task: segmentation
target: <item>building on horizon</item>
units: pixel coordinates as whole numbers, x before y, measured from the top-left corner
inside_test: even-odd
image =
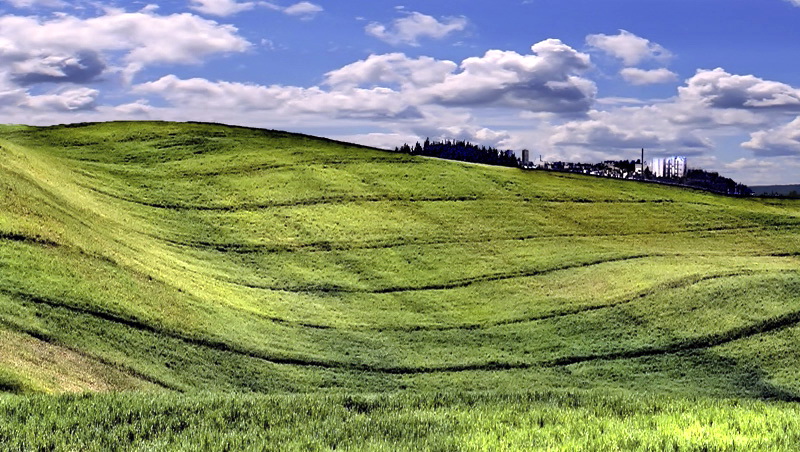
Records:
[[[530,152],[528,149],[524,149],[520,152],[522,152],[522,157],[521,159],[523,164],[530,162]]]
[[[686,176],[687,170],[687,158],[684,156],[672,156],[674,157],[662,158],[654,158],[650,167],[651,171],[656,178],[682,178]]]

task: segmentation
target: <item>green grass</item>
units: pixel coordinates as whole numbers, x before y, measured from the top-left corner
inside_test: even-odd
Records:
[[[726,434],[762,447],[782,448],[797,426],[790,422],[786,435],[757,435],[758,429],[794,414],[793,402],[800,397],[797,350],[800,329],[800,201],[733,198],[686,189],[581,176],[472,165],[392,153],[289,133],[212,125],[151,122],[46,127],[2,126],[0,135],[0,391],[12,394],[0,400],[0,419],[44,404],[41,422],[58,423],[58,410],[76,410],[75,422],[88,426],[111,410],[144,410],[156,400],[166,419],[189,406],[224,405],[264,420],[303,400],[321,411],[307,414],[309,422],[320,422],[318,437],[289,424],[263,437],[249,424],[218,432],[211,417],[170,437],[173,419],[153,428],[132,419],[133,435],[104,427],[102,439],[79,435],[55,448],[93,448],[119,441],[138,447],[188,447],[207,430],[211,443],[236,447],[263,438],[292,438],[297,447],[331,447],[333,439],[357,447],[356,432],[337,433],[336,421],[323,421],[348,395],[377,400],[378,413],[353,422],[354,429],[417,418],[444,425],[440,431],[412,423],[358,446],[375,449],[409,441],[409,447],[482,449],[494,446],[524,449],[526,444],[630,448],[732,448]],[[610,419],[601,411],[586,438],[575,437],[580,417],[606,403],[618,403],[635,413],[634,419]],[[674,415],[665,431],[636,398],[645,394]],[[560,409],[558,428],[534,439],[529,421]],[[24,450],[27,432],[19,420],[0,435]],[[18,394],[111,391],[108,395],[80,397]],[[29,447],[47,449],[63,430],[54,425],[52,437]],[[724,419],[747,424],[744,434],[732,434]],[[449,409],[432,411],[429,402],[445,396]],[[559,406],[560,397],[581,399],[580,408]],[[520,423],[502,421],[527,409]],[[688,434],[695,422],[709,436]],[[767,420],[750,421],[763,410]]]
[[[237,395],[158,396],[135,394],[13,398],[0,400],[0,416],[11,422],[0,424],[0,440],[8,449],[37,450],[305,450],[346,449],[369,450],[551,450],[792,450],[800,440],[800,410],[795,404],[785,403],[694,398],[677,399],[646,395],[639,397],[617,394],[541,392],[492,393],[474,393],[327,395]]]

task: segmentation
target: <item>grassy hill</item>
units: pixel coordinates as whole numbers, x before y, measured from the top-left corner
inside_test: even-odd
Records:
[[[780,448],[788,438],[800,438],[795,401],[800,397],[800,354],[800,201],[735,199],[685,189],[580,176],[471,165],[392,153],[288,133],[211,125],[152,122],[42,127],[0,126],[0,393],[0,425],[0,441],[23,447],[98,447],[122,441],[140,447],[192,447],[203,437],[213,446],[243,447],[264,441],[293,440],[296,447],[336,447],[376,429],[362,447],[391,449],[398,444],[446,449],[465,444],[478,449],[509,441],[510,446],[567,444],[560,440],[572,438],[576,447],[730,446],[730,441]],[[100,425],[118,415],[137,427],[109,427],[94,436],[65,436],[79,425]],[[25,421],[32,412],[51,435],[33,439]],[[76,392],[110,392],[92,396],[34,395]],[[300,435],[297,415],[313,429]],[[252,433],[261,420],[274,426]],[[641,438],[624,433],[642,427]],[[683,425],[700,427],[684,436]]]

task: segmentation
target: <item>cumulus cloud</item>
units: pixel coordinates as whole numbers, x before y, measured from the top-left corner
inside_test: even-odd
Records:
[[[246,2],[242,2],[238,0],[190,0],[189,7],[194,10],[203,14],[224,17],[230,16],[259,7],[264,7],[275,11],[279,11],[291,16],[295,16],[308,20],[324,10],[321,6],[307,1],[303,1],[284,7],[272,2],[260,1],[256,2],[250,1]]]
[[[304,1],[292,5],[283,9],[283,13],[294,16],[304,16],[308,17],[316,14],[323,11],[322,7],[316,4],[311,3],[306,1]]]
[[[440,21],[433,17],[417,12],[410,12],[404,17],[395,20],[389,26],[375,22],[369,24],[364,28],[367,34],[393,45],[405,44],[418,47],[420,38],[441,39],[452,33],[466,29],[468,21],[465,17],[456,17],[444,18]]]
[[[68,112],[93,109],[100,91],[83,87],[78,88],[66,89],[56,93],[32,96],[28,97],[22,106],[37,110]]]
[[[6,2],[17,8],[23,9],[21,8],[47,7],[59,7],[67,5],[63,0],[6,0]]]
[[[400,52],[380,55],[371,55],[365,60],[361,60],[350,64],[326,74],[326,84],[333,86],[368,86],[397,84],[408,88],[426,86],[444,82],[447,76],[454,72],[458,67],[456,63],[446,60],[439,60],[429,57],[410,58]]]
[[[772,129],[754,132],[750,136],[750,140],[742,144],[744,148],[752,150],[755,155],[763,157],[772,156],[800,156],[800,116],[789,123]]]
[[[200,108],[212,104],[219,110],[258,111],[279,111],[283,114],[324,114],[339,118],[400,119],[418,117],[419,113],[415,108],[404,101],[400,93],[387,88],[378,88],[368,89],[350,88],[334,91],[326,91],[316,87],[308,88],[276,85],[270,86],[229,82],[213,82],[202,78],[182,79],[170,74],[156,81],[137,85],[135,91],[142,94],[155,94],[170,101],[174,105],[183,107]]]
[[[665,68],[650,70],[645,70],[637,68],[624,68],[619,72],[625,80],[634,85],[645,85],[667,83],[677,80],[677,74]]]
[[[725,175],[733,178],[738,181],[742,180],[746,180],[749,185],[767,185],[785,183],[797,183],[796,176],[795,176],[800,169],[800,159],[795,153],[795,156],[788,156],[772,157],[768,159],[758,158],[740,158],[731,162],[722,164],[720,169],[724,170]]]
[[[573,146],[604,150],[612,152],[616,151],[646,148],[660,152],[672,153],[677,152],[687,155],[699,155],[713,148],[713,143],[709,138],[699,136],[695,130],[675,126],[666,121],[656,110],[644,108],[628,108],[609,112],[591,111],[587,120],[570,121],[554,128],[550,141],[552,145]]]
[[[578,52],[556,39],[548,39],[532,46],[533,55],[521,55],[512,51],[489,50],[481,57],[466,58],[460,65],[461,72],[450,74],[441,82],[422,89],[420,93],[435,102],[445,105],[468,106],[500,106],[558,113],[574,113],[586,111],[593,102],[596,92],[596,86],[592,81],[576,75],[592,67],[589,55]]]
[[[73,55],[59,55],[44,53],[40,56],[13,63],[11,67],[11,79],[21,85],[28,85],[47,82],[60,83],[70,83],[81,84],[93,81],[105,71],[106,65],[98,53],[91,51],[80,51]]]
[[[713,70],[698,70],[696,74],[688,80],[685,86],[679,88],[679,95],[682,100],[693,101],[715,108],[732,109],[776,109],[794,111],[800,111],[800,90],[784,83],[765,80],[752,75],[738,75],[730,74],[720,67]]]
[[[205,105],[214,105],[216,109],[264,111],[278,111],[284,114],[324,114],[340,118],[392,119],[401,121],[418,120],[424,117],[423,109],[431,107],[500,107],[558,114],[571,114],[585,112],[593,101],[596,90],[594,83],[575,75],[591,67],[589,58],[557,40],[547,40],[533,46],[534,56],[493,50],[480,57],[468,58],[459,65],[453,62],[425,57],[411,58],[401,53],[374,55],[327,73],[323,86],[302,87],[276,85],[270,86],[214,81],[199,78],[181,79],[173,75],[135,86],[138,93],[158,96],[177,106],[199,108]],[[471,132],[473,137],[495,140],[503,137],[494,137],[479,128]]]
[[[224,16],[228,16],[236,14],[240,12],[252,9],[257,5],[253,2],[246,2],[240,3],[235,0],[190,0],[189,8],[207,15]]]
[[[644,61],[650,60],[663,61],[669,60],[672,56],[669,51],[660,45],[638,36],[625,30],[620,30],[618,35],[595,34],[587,36],[586,41],[588,45],[604,52],[622,61],[625,66],[635,66]]]
[[[101,55],[121,54],[121,62],[127,75],[131,76],[147,65],[159,63],[185,64],[196,63],[213,54],[245,51],[251,44],[238,35],[235,27],[216,23],[188,13],[160,16],[148,11],[129,13],[117,10],[109,10],[104,15],[86,19],[64,14],[45,19],[34,17],[6,16],[0,17],[0,71],[5,67],[12,72],[12,77],[24,83],[36,81],[88,81],[96,77],[104,64]]]

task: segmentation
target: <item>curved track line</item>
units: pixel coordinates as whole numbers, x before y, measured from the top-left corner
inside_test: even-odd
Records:
[[[351,367],[346,364],[309,359],[305,359],[275,356],[245,349],[220,341],[186,335],[153,326],[138,319],[130,317],[124,317],[115,313],[76,306],[63,302],[29,294],[0,289],[0,293],[35,304],[47,306],[51,308],[62,309],[74,313],[88,316],[128,327],[140,331],[179,340],[188,344],[225,352],[229,352],[248,357],[264,360],[276,364],[282,364],[347,370],[349,368],[356,370],[364,370],[354,365]]]
[[[583,238],[587,239],[598,238],[657,236],[705,232],[754,231],[760,231],[777,227],[787,227],[800,226],[800,222],[771,225],[757,225],[733,227],[691,228],[674,231],[655,231],[618,233],[608,234],[592,234],[574,233],[491,238],[461,238],[449,240],[401,240],[390,242],[345,242],[325,241],[311,242],[296,244],[256,244],[218,243],[199,241],[183,241],[165,238],[153,234],[145,233],[148,237],[176,246],[230,253],[244,254],[266,252],[271,253],[290,252],[322,252],[375,249],[386,249],[410,246],[456,245],[468,243],[473,244],[501,242],[574,238]]]
[[[707,281],[718,279],[752,275],[760,273],[774,273],[774,270],[757,271],[753,270],[744,270],[701,276],[693,275],[662,283],[622,299],[602,304],[578,307],[525,317],[520,317],[502,320],[453,325],[423,325],[387,326],[357,326],[343,327],[332,325],[293,321],[231,306],[231,308],[247,314],[254,315],[271,322],[288,326],[295,326],[319,329],[349,331],[400,332],[437,331],[477,330],[517,324],[530,323],[575,315],[604,309],[608,309],[631,303],[657,293],[685,288]],[[560,269],[545,270],[541,273],[560,270]]]
[[[351,328],[351,330],[364,331],[400,331],[404,332],[423,331],[444,331],[485,329],[503,326],[530,323],[558,318],[622,306],[661,292],[686,288],[707,281],[718,279],[757,274],[755,271],[744,271],[742,272],[731,272],[713,275],[699,276],[690,276],[666,282],[619,300],[597,305],[583,306],[525,317],[520,317],[502,320],[477,323],[454,325],[415,325],[399,327],[383,327]]]
[[[383,196],[336,196],[312,199],[303,199],[291,201],[276,201],[257,203],[246,203],[235,206],[214,206],[186,205],[171,203],[142,201],[115,194],[84,184],[78,184],[79,186],[118,200],[148,207],[170,210],[187,211],[211,211],[226,212],[247,211],[274,208],[289,207],[302,207],[307,206],[358,203],[405,202],[457,202],[480,201],[493,201],[502,200],[502,197],[497,199],[480,197],[472,195],[454,196],[412,196],[404,197],[387,195]],[[513,201],[512,197],[507,199]]]
[[[322,286],[300,287],[293,288],[289,287],[277,287],[253,285],[231,281],[227,282],[249,288],[294,293],[324,293],[329,294],[346,293],[369,294],[385,294],[424,291],[447,290],[467,287],[478,283],[499,281],[537,276],[565,270],[584,268],[602,264],[657,257],[662,255],[637,254],[637,255],[600,259],[593,261],[575,264],[570,264],[542,270],[523,270],[512,272],[491,274],[451,281],[446,283],[432,284],[421,286],[399,287],[390,287],[370,290],[330,286],[331,287]]]
[[[509,362],[491,361],[480,363],[415,367],[403,366],[372,366],[372,365],[270,355],[262,352],[247,350],[225,342],[183,335],[155,327],[136,319],[123,317],[108,312],[92,310],[21,293],[2,291],[2,293],[34,303],[50,306],[124,325],[139,330],[180,340],[188,344],[262,360],[275,364],[280,364],[348,371],[355,371],[399,375],[427,374],[472,371],[496,371],[567,366],[586,362],[606,360],[631,359],[651,356],[666,355],[704,349],[794,326],[800,323],[800,311],[792,312],[727,331],[696,338],[687,339],[667,345],[603,353],[569,356],[538,362]]]
[[[32,244],[50,247],[58,247],[62,245],[60,243],[39,237],[28,236],[23,234],[15,233],[4,232],[0,231],[0,240],[5,240],[24,243],[28,244]]]
[[[91,354],[85,351],[61,342],[56,338],[38,331],[23,327],[15,323],[0,318],[0,324],[12,331],[26,335],[43,342],[66,349],[72,352],[91,360],[107,366],[112,367],[137,379],[151,383],[164,389],[180,392],[184,392],[183,389],[161,381],[155,378],[126,365],[113,362],[102,357]]]
[[[503,197],[483,197],[475,195],[447,196],[406,196],[384,195],[350,196],[337,196],[301,199],[289,201],[275,201],[216,206],[210,205],[193,205],[165,202],[151,202],[120,195],[87,184],[79,183],[77,185],[96,193],[126,202],[152,208],[183,211],[214,211],[225,212],[248,211],[273,208],[356,203],[405,202],[453,202],[476,201],[496,201],[500,200],[523,203],[532,199],[542,203],[565,204],[675,204],[698,205],[711,205],[704,203],[666,199],[607,199],[595,200],[584,198],[567,199],[549,198],[535,195],[519,196],[510,195]]]

